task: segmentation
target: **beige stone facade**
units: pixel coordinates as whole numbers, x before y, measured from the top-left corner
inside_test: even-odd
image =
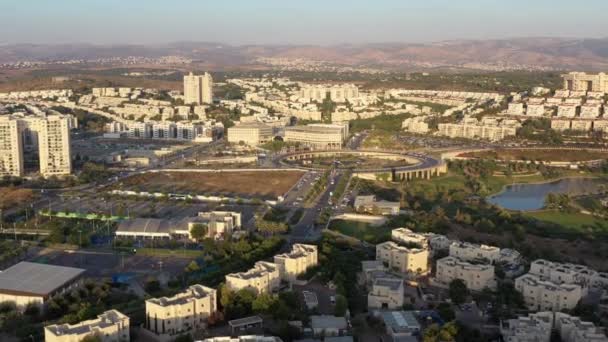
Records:
[[[0,176],[13,176],[18,177],[23,176],[24,172],[23,159],[23,148],[21,138],[19,132],[18,121],[8,116],[2,116],[0,119]]]
[[[496,284],[494,270],[494,266],[487,264],[474,264],[463,261],[451,256],[450,256],[437,260],[435,280],[440,284],[444,286],[448,286],[450,282],[456,279],[461,279],[467,286],[468,290],[480,291],[486,288],[495,288]]]
[[[428,262],[429,252],[426,248],[409,248],[401,246],[394,242],[389,241],[376,245],[376,260],[380,260],[387,264],[389,268],[412,276],[417,275],[423,275],[429,272]]]
[[[255,122],[250,123],[242,123],[227,129],[227,136],[228,142],[236,144],[243,143],[252,146],[257,146],[270,141],[274,138],[272,127],[267,125]]]
[[[24,176],[24,152],[31,152],[37,153],[39,160],[39,171],[43,177],[69,175],[71,171],[70,138],[70,118],[62,115],[34,116],[13,115],[0,117],[0,175],[7,175],[19,177]]]
[[[184,76],[184,102],[187,104],[209,104],[213,102],[213,81],[212,77],[208,72],[203,75],[194,75],[192,73]]]
[[[402,309],[404,302],[404,287],[403,280],[398,278],[379,278],[374,281],[371,290],[368,295],[368,309],[382,309],[393,310]]]
[[[285,136],[284,140],[287,142],[299,143],[306,146],[322,150],[326,149],[330,150],[341,149],[345,140],[348,135],[348,125],[342,125],[334,124],[330,125],[314,124],[304,126],[293,126],[285,128]]]
[[[305,273],[308,269],[317,265],[318,263],[317,246],[302,244],[294,244],[292,248],[291,252],[277,255],[274,256],[274,263],[278,266],[281,279],[291,282],[295,281],[298,275]]]
[[[564,80],[563,87],[564,89],[574,91],[584,91],[608,93],[608,75],[604,73],[594,74],[587,74],[583,72],[572,72],[561,76]]]
[[[280,277],[279,267],[273,263],[262,261],[257,261],[253,268],[245,272],[233,273],[226,275],[226,284],[231,290],[236,291],[243,289],[248,289],[257,294],[273,292],[279,288],[281,278]]]
[[[544,280],[539,276],[531,274],[526,274],[515,279],[515,288],[522,293],[525,302],[530,310],[559,311],[566,309],[573,309],[581,299],[583,291],[580,285],[572,284],[559,284],[548,280]]]
[[[103,313],[94,319],[81,322],[73,325],[69,324],[51,325],[45,327],[45,342],[78,342],[87,337],[98,337],[101,342],[130,342],[130,326],[129,317],[116,310],[111,310]]]
[[[217,312],[217,294],[215,289],[210,288],[200,285],[192,285],[186,290],[171,297],[154,298],[146,300],[146,316],[143,330],[146,336],[150,339],[163,342],[172,340],[182,334],[187,334],[207,327],[209,318]]]

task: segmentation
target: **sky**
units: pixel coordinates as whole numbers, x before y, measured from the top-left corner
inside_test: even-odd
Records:
[[[156,44],[180,41],[194,41],[217,42],[236,45],[253,44],[314,44],[319,45],[394,42],[418,43],[462,39],[494,39],[524,37],[580,37],[589,38],[608,37],[608,0],[355,0],[0,0],[0,44],[29,43]]]

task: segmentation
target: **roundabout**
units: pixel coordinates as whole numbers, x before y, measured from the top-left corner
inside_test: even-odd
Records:
[[[324,170],[330,168],[341,170],[348,170],[360,178],[373,179],[384,178],[395,182],[420,178],[428,179],[441,174],[447,172],[447,165],[440,160],[430,156],[417,153],[406,153],[394,151],[350,150],[322,150],[318,151],[309,151],[290,153],[281,156],[279,160],[282,165],[309,170]]]

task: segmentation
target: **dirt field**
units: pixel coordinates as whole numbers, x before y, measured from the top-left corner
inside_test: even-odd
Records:
[[[508,161],[515,160],[535,160],[565,162],[573,162],[593,160],[604,159],[608,159],[608,152],[597,151],[593,150],[570,150],[548,149],[531,150],[525,149],[498,149],[500,150],[466,153],[461,155],[465,157],[486,158]]]
[[[168,172],[148,173],[134,176],[126,179],[115,187],[115,189],[183,194],[209,195],[214,194],[235,197],[256,198],[273,198],[284,195],[299,179],[304,173],[299,171],[245,171],[243,172]]]
[[[32,190],[28,189],[24,189],[8,187],[0,187],[0,209],[7,209],[20,206],[24,204],[28,203],[32,201],[34,197]]]

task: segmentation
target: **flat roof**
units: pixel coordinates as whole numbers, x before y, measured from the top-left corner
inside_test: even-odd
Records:
[[[406,332],[414,330],[420,330],[420,325],[415,317],[412,312],[406,311],[388,311],[380,313],[384,322],[386,326],[391,328],[392,331],[397,332]]]
[[[32,295],[47,296],[82,275],[85,271],[84,269],[44,264],[28,262],[21,262],[0,273],[0,293],[19,295]]]
[[[264,321],[263,320],[260,316],[252,316],[248,317],[238,319],[232,320],[228,322],[231,327],[246,325],[256,324],[260,324]]]
[[[340,329],[346,329],[347,327],[346,319],[344,317],[340,317],[325,315],[315,316],[310,316],[311,322],[311,327],[314,329],[329,329],[333,328]]]

